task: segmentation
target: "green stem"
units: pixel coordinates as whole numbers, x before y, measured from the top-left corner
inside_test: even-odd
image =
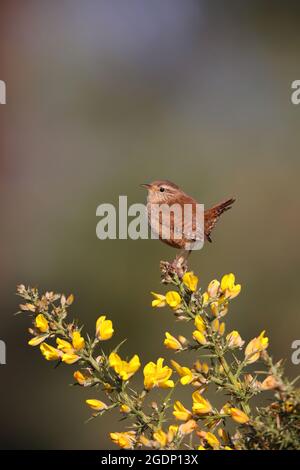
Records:
[[[222,366],[225,373],[236,391],[240,391],[240,384],[239,382],[231,371],[231,370],[224,356],[220,353],[218,357],[219,361]],[[248,404],[248,403],[243,400],[241,400],[241,405],[244,412],[248,415],[250,414],[250,408]]]

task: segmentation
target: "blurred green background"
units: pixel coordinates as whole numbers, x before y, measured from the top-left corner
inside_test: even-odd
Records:
[[[96,237],[96,207],[103,202],[117,203],[119,194],[128,194],[129,203],[145,201],[145,195],[137,184],[155,179],[171,179],[208,206],[230,195],[238,197],[234,209],[224,216],[214,232],[214,243],[191,256],[191,266],[198,274],[204,287],[213,278],[232,271],[243,286],[242,294],[233,302],[226,329],[238,329],[246,341],[265,328],[270,339],[270,349],[276,358],[285,357],[288,375],[298,375],[299,367],[291,363],[291,342],[299,337],[298,289],[299,275],[299,139],[300,108],[291,104],[291,82],[300,78],[300,7],[297,1],[230,1],[194,0],[34,1],[2,0],[0,10],[0,78],[7,83],[7,105],[0,107],[1,296],[0,338],[7,343],[7,365],[0,367],[1,399],[0,447],[5,448],[112,448],[107,432],[124,429],[117,413],[83,424],[91,414],[83,402],[96,392],[69,387],[74,366],[56,368],[28,345],[27,320],[13,316],[19,301],[14,295],[16,283],[36,284],[41,289],[75,294],[74,316],[84,322],[87,331],[93,332],[96,318],[104,312],[113,320],[116,332],[112,346],[125,337],[129,339],[122,348],[122,356],[138,353],[144,363],[160,356],[173,357],[162,345],[165,330],[176,333],[184,331],[167,310],[152,311],[149,290],[164,291],[159,282],[159,260],[172,258],[177,252],[157,241],[99,241]],[[181,388],[181,397],[189,404],[190,390]],[[142,372],[134,381],[142,387]],[[190,358],[184,357],[180,361],[187,364]]]

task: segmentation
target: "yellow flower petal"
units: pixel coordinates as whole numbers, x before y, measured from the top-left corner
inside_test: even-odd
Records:
[[[233,331],[229,333],[226,337],[226,341],[229,348],[232,349],[236,348],[240,348],[243,346],[244,342],[241,337],[238,331],[234,330]]]
[[[250,418],[242,411],[236,408],[232,408],[228,411],[230,411],[230,414],[233,420],[240,424],[244,424],[248,422],[249,422]]]
[[[207,344],[207,341],[203,333],[197,330],[196,329],[193,333],[193,337],[199,344],[203,345]]]
[[[35,319],[35,323],[37,330],[38,328],[40,332],[44,333],[48,331],[49,329],[49,323],[43,314],[39,314]]]
[[[101,411],[107,409],[107,405],[103,402],[99,400],[95,399],[87,399],[86,402],[87,405],[92,409],[96,411]]]
[[[57,342],[58,349],[66,353],[71,353],[73,352],[73,348],[71,344],[71,343],[68,342],[60,338],[56,338],[56,344]]]
[[[223,293],[224,293],[226,298],[232,299],[234,298],[240,293],[241,289],[241,285],[239,284],[235,285],[235,277],[233,273],[229,273],[231,274],[224,275],[221,281],[221,289]]]
[[[193,413],[198,414],[206,414],[211,412],[212,411],[212,407],[208,400],[207,400],[197,391],[192,394],[193,404]]]
[[[120,411],[121,413],[125,413],[126,414],[130,412],[130,407],[128,405],[124,404],[123,403],[120,407]]]
[[[164,345],[169,349],[176,350],[174,351],[182,350],[183,348],[181,343],[173,336],[167,332],[165,333],[166,337],[164,341]]]
[[[51,361],[60,359],[61,355],[61,352],[52,346],[46,343],[42,343],[40,346],[40,349],[42,353],[46,360]]]
[[[76,381],[81,385],[85,385],[88,380],[89,382],[90,376],[87,376],[80,371],[78,370],[74,372],[73,376]]]
[[[122,380],[126,381],[127,380],[134,375],[135,372],[140,368],[141,364],[138,355],[134,355],[130,361],[129,362],[125,361],[122,360],[118,354],[114,352],[110,354],[109,359],[109,363],[110,367],[112,367]]]
[[[174,404],[174,408],[173,415],[174,415],[176,419],[183,421],[188,421],[192,416],[191,412],[185,408],[183,404],[179,401],[177,399]]]
[[[76,362],[80,359],[80,356],[77,355],[72,353],[64,353],[62,356],[62,361],[67,364],[72,364]]]
[[[176,309],[181,303],[181,298],[177,291],[168,291],[166,295],[166,301],[168,305],[172,308]]]
[[[258,360],[262,351],[266,349],[268,346],[269,342],[268,338],[264,336],[265,332],[264,330],[259,336],[259,337],[252,339],[248,344],[245,350],[245,360],[246,360],[248,364],[250,364]]]
[[[174,387],[174,382],[169,378],[172,374],[172,369],[167,366],[163,366],[164,358],[158,358],[157,363],[149,362],[144,368],[144,386],[147,391],[155,387],[166,388],[170,388]]]
[[[150,293],[154,296],[154,299],[152,301],[152,307],[160,308],[165,306],[166,304],[166,298],[164,295],[153,292]]]
[[[83,337],[81,335],[79,331],[74,331],[72,337],[72,343],[73,347],[75,350],[79,350],[83,349],[85,345],[85,341]]]
[[[222,322],[219,327],[219,335],[222,336],[223,336],[224,332],[225,334],[225,329],[226,325],[225,327],[225,322]]]
[[[216,436],[212,433],[210,432],[206,432],[205,439],[210,446],[214,449],[218,449],[220,447],[220,443]]]
[[[204,292],[202,296],[202,304],[204,307],[207,306],[209,300],[209,296],[208,292]]]
[[[28,345],[32,346],[36,346],[40,344],[48,337],[49,337],[49,334],[43,334],[45,335],[41,335],[33,337],[33,338],[28,341]]]
[[[221,289],[224,293],[228,288],[229,290],[233,288],[235,281],[235,277],[233,273],[231,273],[223,276],[221,282]]]
[[[182,385],[186,385],[192,382],[194,379],[195,378],[191,370],[187,367],[182,366],[175,361],[171,359],[171,363],[174,368],[178,374],[181,377],[180,381]]]
[[[153,437],[156,441],[157,442],[159,443],[160,447],[165,447],[167,444],[167,434],[161,429],[160,429],[155,432],[154,431]]]
[[[119,432],[111,433],[110,432],[110,437],[114,443],[118,445],[120,448],[127,449],[132,449],[134,445],[136,440],[135,436],[135,432],[131,431],[127,431],[129,432],[125,432],[117,433]]]
[[[220,323],[218,319],[217,318],[213,320],[211,324],[212,329],[214,332],[218,332],[219,330]]]
[[[194,323],[196,327],[200,332],[204,333],[206,329],[205,324],[203,318],[199,315],[198,314],[195,318]]]
[[[187,286],[190,291],[195,292],[197,289],[198,281],[198,277],[193,274],[195,273],[191,272],[186,272],[183,277],[182,279],[183,283]]]
[[[96,335],[98,339],[102,341],[107,340],[108,340],[112,337],[114,332],[113,325],[111,320],[106,320],[106,316],[102,315],[97,319],[96,326]]]

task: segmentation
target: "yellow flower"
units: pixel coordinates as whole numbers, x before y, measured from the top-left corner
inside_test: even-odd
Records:
[[[218,449],[220,447],[220,443],[216,436],[214,434],[210,432],[206,432],[205,437],[204,437],[208,444],[214,449]]]
[[[153,437],[155,440],[155,441],[159,443],[160,447],[164,447],[166,446],[168,441],[167,438],[167,434],[161,429],[160,429],[153,433]]]
[[[171,359],[171,363],[174,368],[178,374],[181,377],[180,381],[182,385],[186,385],[192,382],[194,379],[195,378],[191,370],[187,367],[182,366],[175,361]]]
[[[195,292],[197,289],[198,281],[198,277],[193,274],[195,273],[191,272],[186,272],[183,277],[182,279],[183,283],[187,286],[190,291]]]
[[[212,407],[208,400],[204,399],[202,395],[197,391],[192,394],[193,403],[193,407],[192,409],[194,414],[206,414],[211,412],[212,411]]]
[[[74,372],[73,376],[76,381],[81,385],[85,385],[88,381],[90,378],[90,376],[85,375],[80,371],[78,370]]]
[[[194,365],[194,369],[195,367],[196,371],[201,372],[201,373],[206,375],[209,371],[209,367],[207,363],[203,362],[202,365],[199,360],[197,360]]]
[[[219,327],[219,335],[222,336],[223,336],[223,335],[225,331],[225,322],[222,322]]]
[[[195,318],[194,323],[198,331],[204,333],[206,328],[205,325],[203,318],[199,315],[198,314]]]
[[[98,318],[96,322],[96,335],[98,339],[102,341],[107,340],[108,340],[112,337],[114,332],[113,325],[111,320],[106,320],[106,316],[104,315]]]
[[[218,319],[216,318],[212,321],[211,325],[212,329],[214,332],[218,332],[219,330],[220,323]]]
[[[72,364],[76,362],[80,359],[80,356],[74,353],[74,344],[79,347],[82,343],[80,339],[81,337],[79,332],[74,332],[75,338],[75,340],[73,335],[73,345],[67,341],[60,338],[56,338],[57,346],[58,344],[58,349],[63,352],[62,357],[62,361],[66,363],[67,364]],[[84,341],[82,337],[83,343]]]
[[[169,379],[172,374],[172,369],[167,366],[163,366],[164,358],[158,358],[157,363],[149,362],[144,368],[144,386],[147,391],[155,387],[166,388],[170,388],[174,387],[174,381]]]
[[[64,353],[62,356],[62,361],[67,364],[73,364],[79,360],[80,358],[81,357],[73,353]]]
[[[120,407],[120,412],[122,413],[126,413],[126,414],[130,412],[130,407],[128,405],[124,404],[123,403]]]
[[[40,332],[44,333],[48,331],[49,329],[49,324],[47,320],[43,314],[39,314],[35,319],[35,323],[37,330],[38,328]]]
[[[52,346],[46,343],[42,343],[40,346],[40,349],[45,359],[49,361],[56,360],[60,359],[62,353]]]
[[[205,345],[207,342],[204,334],[206,330],[205,324],[203,318],[199,315],[197,315],[194,322],[197,329],[193,333],[193,338],[199,343],[203,345]]]
[[[228,312],[228,301],[224,299],[226,298],[223,295],[218,301],[212,302],[210,306],[212,312],[215,317],[221,317],[225,316]]]
[[[110,367],[112,367],[122,380],[125,381],[132,377],[136,371],[140,368],[141,364],[138,355],[134,355],[129,362],[122,360],[118,354],[113,352],[112,352],[109,357],[109,363]]]
[[[191,419],[184,423],[179,426],[179,433],[182,435],[187,435],[191,433],[197,428],[197,424],[195,420]]]
[[[73,349],[72,344],[60,338],[58,338],[56,339],[57,345],[59,350],[63,351],[65,353],[73,353]]]
[[[233,420],[240,424],[244,424],[248,422],[249,422],[250,418],[242,411],[236,408],[230,408],[229,412]]]
[[[183,349],[182,344],[173,336],[167,332],[165,333],[166,337],[164,341],[164,344],[167,348],[178,351]]]
[[[96,411],[102,411],[106,409],[107,409],[107,405],[103,402],[99,400],[95,399],[87,399],[86,402],[87,405],[92,409]]]
[[[72,343],[73,347],[75,350],[79,350],[83,349],[85,345],[85,341],[83,337],[81,335],[79,331],[74,331],[72,335]]]
[[[193,333],[193,337],[199,344],[203,345],[207,344],[207,341],[204,334],[201,332],[197,330],[196,329]]]
[[[228,433],[222,428],[219,428],[218,430],[218,434],[219,436],[222,440],[224,444],[229,444],[230,442]]]
[[[176,419],[183,421],[188,421],[192,416],[191,412],[185,408],[183,404],[179,401],[177,399],[174,404],[174,408],[173,415],[174,415]]]
[[[178,425],[170,425],[168,429],[167,437],[168,441],[168,442],[172,442],[175,436],[177,435],[179,427]]]
[[[266,331],[262,331],[259,337],[252,339],[248,344],[245,350],[245,358],[248,364],[250,364],[258,360],[260,356],[260,353],[268,347],[268,338],[264,336],[265,332]]]
[[[127,449],[132,449],[136,440],[135,437],[135,432],[131,431],[127,431],[129,432],[120,432],[110,433],[110,437],[114,443],[118,445],[120,448]]]
[[[169,306],[174,309],[176,309],[181,303],[181,298],[179,294],[175,291],[168,291],[166,295],[166,301]]]
[[[206,292],[204,292],[202,296],[202,304],[203,306],[207,306],[209,299],[209,294]]]
[[[226,414],[227,415],[229,414],[230,415],[231,406],[228,402],[224,404],[220,411],[221,416],[222,415]]]
[[[217,297],[218,291],[219,291],[220,283],[218,280],[212,280],[209,284],[207,290],[207,292],[210,298],[214,298]]]
[[[226,338],[227,346],[231,349],[237,348],[241,348],[243,346],[244,342],[241,337],[238,331],[234,330],[233,331],[228,334],[227,334]]]
[[[225,294],[225,298],[232,299],[234,298],[240,293],[241,289],[241,285],[239,284],[235,285],[235,277],[233,273],[228,274],[224,275],[221,281],[221,289],[224,294]]]
[[[201,445],[199,446],[198,446],[197,450],[202,450],[202,451],[207,449],[203,448],[205,447]]]
[[[154,299],[152,301],[152,307],[160,308],[166,306],[166,298],[164,295],[153,292],[150,293],[154,296]]]
[[[44,335],[39,335],[34,337],[28,341],[28,345],[32,346],[36,346],[40,344],[48,337],[49,337],[49,334],[42,334]]]

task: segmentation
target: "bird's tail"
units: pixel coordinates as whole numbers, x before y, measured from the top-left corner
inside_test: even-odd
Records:
[[[205,227],[204,226],[205,235],[206,239],[210,242],[212,242],[210,235],[218,220],[222,213],[223,213],[231,208],[233,203],[235,202],[235,198],[231,198],[229,199],[224,201],[220,203],[205,211],[204,215]]]

